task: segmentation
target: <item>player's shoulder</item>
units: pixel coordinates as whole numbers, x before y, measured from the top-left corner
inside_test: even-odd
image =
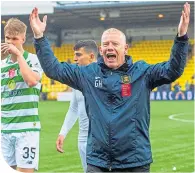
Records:
[[[37,55],[29,52],[28,53],[27,61],[29,61],[33,63],[34,62],[35,63],[39,62]]]
[[[32,53],[28,52],[28,59],[34,59],[34,58],[38,59],[37,55]]]
[[[5,67],[9,64],[6,63],[6,59],[0,61],[2,62],[0,64],[2,69],[3,68]]]

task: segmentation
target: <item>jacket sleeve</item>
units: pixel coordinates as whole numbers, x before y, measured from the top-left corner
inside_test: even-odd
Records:
[[[68,111],[65,117],[63,125],[60,132],[60,135],[64,135],[62,136],[66,137],[68,133],[74,125],[76,121],[78,118],[78,103],[76,99],[76,95],[75,90],[73,90],[72,97],[72,98],[70,102],[70,106]]]
[[[54,55],[54,54],[50,47],[48,40],[46,37],[42,37],[42,38],[34,40],[34,44],[36,52],[37,55],[44,72],[50,78],[56,80],[60,82],[68,85],[75,89],[82,91],[82,76],[84,75],[82,75],[80,67],[74,64],[70,64],[63,62],[64,63],[60,63]]]
[[[184,70],[186,63],[188,51],[188,39],[181,39],[177,37],[176,37],[174,41],[174,44],[171,51],[171,55],[169,61],[156,64],[149,67],[146,74],[146,79],[148,86],[150,89],[154,89],[156,87],[164,84],[168,84],[174,81],[179,78],[182,74]]]

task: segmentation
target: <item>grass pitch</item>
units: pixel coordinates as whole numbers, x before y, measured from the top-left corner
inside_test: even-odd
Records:
[[[194,110],[192,101],[152,101],[151,104],[151,113],[150,136],[152,148],[153,158],[154,161],[151,165],[151,172],[190,172],[194,172],[194,122],[193,124],[194,116]],[[62,154],[57,152],[55,146],[55,142],[64,120],[64,116],[68,110],[69,102],[45,101],[47,102],[40,102],[39,108],[40,112],[40,116],[42,128],[41,132],[40,149],[39,172],[83,172],[81,164],[77,146],[78,126],[78,121],[68,135],[64,142],[64,153]],[[179,114],[181,113],[185,113],[181,115],[177,115],[174,117],[181,120],[170,120],[168,116],[175,114]],[[181,121],[183,120],[189,120],[189,122]],[[173,167],[177,167],[175,171],[173,169]]]

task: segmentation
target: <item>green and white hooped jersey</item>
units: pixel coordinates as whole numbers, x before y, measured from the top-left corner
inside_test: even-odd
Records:
[[[38,107],[39,97],[41,86],[40,81],[35,87],[29,87],[24,81],[21,75],[19,66],[18,62],[12,63],[10,55],[2,62],[1,73],[1,132],[6,133],[20,132],[31,131],[40,131],[41,125],[40,127],[40,122],[38,114]],[[41,78],[43,71],[38,60],[37,55],[29,53],[25,51],[23,55],[27,63],[33,71],[37,72]]]

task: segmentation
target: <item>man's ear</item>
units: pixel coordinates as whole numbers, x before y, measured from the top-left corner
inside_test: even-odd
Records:
[[[95,61],[95,57],[94,53],[91,53],[90,56],[90,60],[91,62]]]
[[[24,36],[23,41],[23,45],[26,41],[26,36]]]
[[[99,46],[99,52],[101,56],[103,55],[102,48],[103,47]]]
[[[125,46],[125,55],[129,54],[128,53],[129,45],[127,43]]]

